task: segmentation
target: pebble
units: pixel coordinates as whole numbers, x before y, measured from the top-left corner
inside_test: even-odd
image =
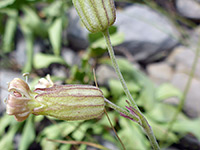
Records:
[[[179,14],[183,16],[191,19],[200,20],[200,2],[196,0],[176,0],[176,7],[179,13]]]

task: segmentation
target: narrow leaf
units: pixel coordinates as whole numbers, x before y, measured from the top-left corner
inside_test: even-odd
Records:
[[[53,48],[54,54],[57,56],[61,55],[60,54],[61,42],[62,26],[62,18],[57,18],[53,23],[49,29],[49,31],[48,31],[51,44]]]
[[[12,125],[7,133],[7,134],[4,135],[0,141],[0,149],[2,150],[6,149],[7,150],[12,150],[14,149],[13,144],[13,139],[18,129],[21,125],[21,123],[14,123],[16,124],[12,124]]]
[[[1,1],[0,2],[0,9],[1,9],[13,4],[15,1],[16,0],[3,0]]]
[[[37,53],[34,57],[33,64],[35,69],[47,68],[50,64],[55,63],[57,63],[65,65],[67,64],[65,62],[61,57],[48,54]]]
[[[27,120],[23,130],[22,136],[19,146],[19,150],[27,150],[30,144],[34,141],[35,137],[35,132],[33,119],[33,115],[32,115],[30,116],[29,116],[28,120]]]
[[[6,23],[4,36],[3,39],[3,49],[4,53],[10,53],[8,52],[12,51],[14,41],[13,43],[13,41],[16,29],[17,23],[17,18],[18,14],[17,11],[14,10],[9,13],[9,17]]]
[[[164,100],[171,97],[176,97],[180,99],[181,99],[182,95],[181,91],[174,87],[173,85],[169,84],[164,84],[162,85],[157,89],[156,94],[156,99],[159,101]]]
[[[124,40],[124,35],[120,33],[116,33],[114,34],[113,34],[110,36],[113,47],[114,46],[121,44]],[[97,40],[91,44],[91,48],[96,49],[94,48],[99,48],[106,49],[107,47],[106,43],[105,42],[104,38],[101,38]]]

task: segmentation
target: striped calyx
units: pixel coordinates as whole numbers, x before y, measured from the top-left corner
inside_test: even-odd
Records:
[[[104,99],[102,91],[98,88],[93,86],[83,85],[54,85],[54,86],[50,88],[40,89],[36,89],[35,92],[39,94],[34,98],[44,107],[38,109],[34,109],[34,114],[38,114],[47,115],[63,120],[87,120],[99,117],[103,114],[105,105],[104,103]]]
[[[10,93],[6,102],[7,104],[7,113],[10,115],[14,115],[17,121],[24,121],[30,114],[41,115],[45,115],[54,117],[58,119],[71,121],[76,120],[87,120],[100,117],[103,114],[105,105],[104,101],[104,97],[102,91],[98,88],[93,86],[85,85],[54,85],[48,88],[37,88],[33,91],[31,91],[27,83],[20,79],[16,78],[10,82],[8,89]]]
[[[87,29],[91,32],[98,32],[103,31],[105,30],[115,22],[116,15],[114,1],[112,0],[72,0],[75,8],[79,15],[81,19],[81,20]]]

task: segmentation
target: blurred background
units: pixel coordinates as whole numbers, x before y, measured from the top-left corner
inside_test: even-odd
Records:
[[[17,77],[23,79],[22,74],[29,72],[29,84],[33,88],[40,78],[50,74],[53,81],[57,84],[87,84],[94,85],[94,75],[92,70],[95,69],[98,84],[107,99],[124,108],[126,97],[114,71],[111,65],[102,34],[98,33],[92,34],[87,31],[80,21],[79,17],[73,7],[71,0],[1,0],[0,3],[0,150],[72,150],[96,150],[99,148],[83,144],[73,145],[73,143],[64,144],[54,140],[71,141],[83,141],[98,144],[112,150],[118,150],[122,149],[105,115],[102,118],[79,122],[70,122],[57,120],[49,117],[31,115],[26,121],[20,123],[15,121],[13,116],[8,116],[5,109],[6,107],[4,101],[8,94],[7,89],[7,83]],[[162,149],[171,150],[200,150],[200,62],[198,54],[198,50],[200,38],[200,0],[116,0],[117,16],[114,26],[110,27],[111,40],[117,57],[120,68],[128,85],[129,90],[152,127],[155,135]],[[140,127],[135,123],[120,116],[119,113],[107,108],[108,114],[116,130],[127,150],[146,150],[151,149],[149,141]],[[52,138],[54,141],[47,140]]]

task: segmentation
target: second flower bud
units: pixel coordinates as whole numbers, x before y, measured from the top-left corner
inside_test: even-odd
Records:
[[[81,20],[87,29],[91,32],[98,32],[103,31],[105,30],[115,22],[116,15],[114,1],[112,0],[73,0],[73,3],[81,19]]]

